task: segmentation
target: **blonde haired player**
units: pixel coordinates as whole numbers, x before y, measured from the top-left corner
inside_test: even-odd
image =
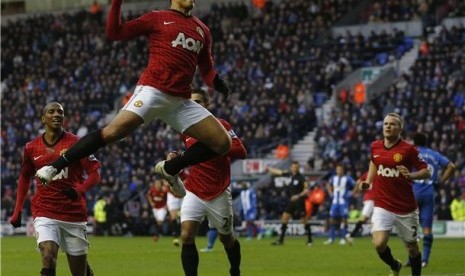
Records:
[[[385,116],[383,123],[383,139],[375,141],[371,144],[371,159],[367,179],[360,184],[361,189],[365,190],[372,187],[375,195],[375,205],[372,217],[373,226],[372,231],[373,243],[379,256],[391,269],[391,275],[399,275],[403,264],[394,258],[388,245],[390,232],[395,225],[399,236],[404,242],[408,251],[412,275],[421,275],[421,255],[417,242],[419,222],[418,207],[413,193],[412,184],[413,180],[426,179],[432,176],[424,160],[422,160],[416,147],[402,139],[403,121],[398,113],[390,113]]]

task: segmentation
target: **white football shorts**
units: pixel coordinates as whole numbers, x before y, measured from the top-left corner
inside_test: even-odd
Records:
[[[395,226],[397,230],[398,236],[405,242],[411,243],[417,241],[419,226],[419,214],[418,210],[407,214],[402,215],[394,213],[379,207],[374,207],[373,214],[371,220],[373,225],[372,232],[381,231],[389,231]]]
[[[212,114],[209,111],[200,105],[193,101],[185,98],[172,96],[162,92],[154,87],[138,85],[135,89],[133,94],[122,110],[132,111],[144,119],[144,125],[148,125],[154,118],[158,118],[178,131],[182,133],[191,126],[199,122]]]
[[[89,243],[87,239],[86,231],[87,229],[86,222],[78,222],[76,223],[57,220],[44,217],[38,217],[34,219],[35,236],[38,246],[41,242],[48,241],[53,241],[60,247],[63,252],[73,256],[79,256],[87,254]]]
[[[152,208],[153,216],[155,217],[156,221],[164,221],[166,217],[168,212],[166,208],[164,207],[162,208]]]
[[[201,223],[204,218],[207,217],[210,226],[217,229],[220,234],[227,235],[233,233],[233,220],[232,197],[228,188],[224,192],[214,199],[210,201],[203,200],[188,190],[186,195],[183,199],[181,210],[181,223],[184,221],[196,221]]]
[[[178,198],[174,196],[170,191],[167,195],[167,205],[168,209],[170,212],[173,211],[180,210],[182,204],[183,198]]]
[[[361,211],[362,216],[369,218],[372,216],[374,207],[374,200],[365,200],[367,201],[363,201],[363,205],[362,212]]]

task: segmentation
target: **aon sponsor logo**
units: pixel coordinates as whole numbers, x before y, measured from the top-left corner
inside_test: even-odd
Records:
[[[67,179],[68,177],[68,167],[65,168],[59,172],[56,176],[52,178],[52,180],[56,180]]]
[[[398,177],[400,176],[400,172],[396,169],[394,168],[390,168],[388,167],[384,168],[381,164],[378,168],[377,173],[378,176],[389,177]]]
[[[188,37],[186,39],[186,37],[184,33],[180,32],[175,40],[172,41],[172,47],[182,46],[185,49],[187,49],[194,52],[198,54],[203,47],[203,43],[192,38]]]

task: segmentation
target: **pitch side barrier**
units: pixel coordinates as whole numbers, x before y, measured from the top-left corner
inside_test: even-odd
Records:
[[[465,238],[465,221],[433,221],[433,234],[439,238]],[[1,228],[0,237],[13,236],[19,236],[32,235],[33,231],[32,218],[25,221],[20,228],[13,228],[9,222],[5,221],[1,221]],[[258,229],[257,236],[259,238],[276,236],[280,234],[281,224],[279,220],[257,220],[255,223]],[[317,236],[327,236],[326,225],[326,220],[319,220],[313,219],[308,221],[311,225],[313,234]],[[292,236],[303,236],[305,233],[304,227],[299,220],[293,220],[288,223],[287,235]],[[234,227],[237,233],[245,236],[245,221],[241,225]],[[362,236],[366,236],[370,235],[371,227],[370,223],[363,226]],[[88,233],[92,234],[93,225],[88,223]],[[352,230],[355,224],[349,222],[349,230]],[[393,233],[396,233],[395,228]]]
[[[465,221],[433,221],[433,233],[435,237],[444,238],[465,238]],[[278,220],[258,220],[254,222],[257,227],[257,238],[273,237],[281,234],[281,222]],[[323,220],[311,219],[309,222],[311,226],[313,235],[318,236],[328,236],[327,221]],[[298,220],[290,220],[286,234],[288,236],[304,236],[305,232],[304,225]],[[246,236],[246,226],[244,221],[240,226],[235,226],[236,233],[242,236]],[[371,232],[371,224],[365,224],[360,235],[363,236],[369,236]],[[355,223],[349,223],[349,232],[355,227]],[[397,234],[395,227],[392,232],[393,234]]]

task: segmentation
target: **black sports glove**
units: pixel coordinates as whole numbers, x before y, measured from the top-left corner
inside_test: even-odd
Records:
[[[15,228],[17,228],[21,226],[21,222],[22,214],[20,211],[19,213],[15,220],[11,219],[10,220],[10,224]]]
[[[218,74],[216,74],[213,81],[214,89],[219,92],[223,94],[226,99],[230,96],[229,95],[230,90],[226,83],[223,79],[222,80]]]
[[[79,195],[77,191],[73,188],[70,187],[66,188],[63,192],[69,199],[73,200],[73,201],[77,199]]]

